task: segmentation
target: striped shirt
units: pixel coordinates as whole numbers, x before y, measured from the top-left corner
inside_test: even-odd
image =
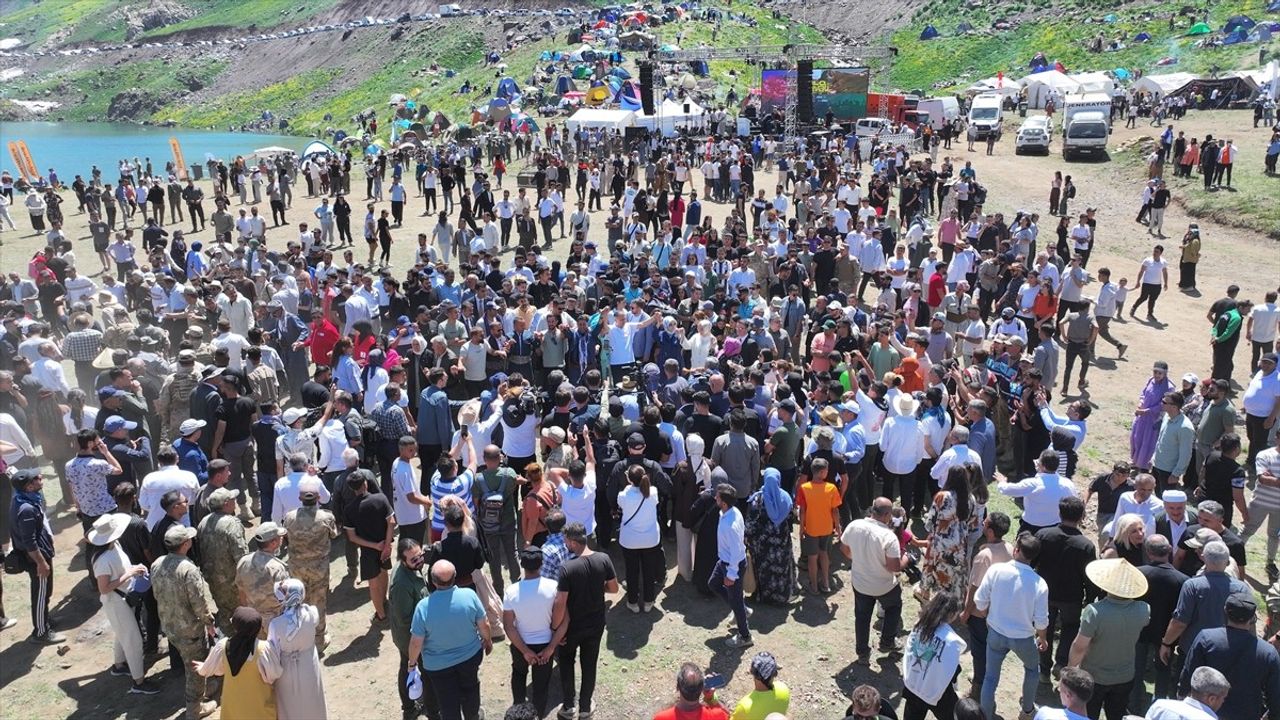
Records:
[[[432,476],[430,484],[432,505],[431,526],[433,533],[440,534],[444,531],[444,521],[441,502],[447,496],[452,495],[461,499],[466,505],[473,516],[477,512],[471,492],[471,488],[474,481],[472,472],[466,469],[452,478],[447,480],[440,478],[438,471]]]
[[[1255,505],[1261,508],[1280,509],[1280,487],[1271,486],[1258,482],[1253,492],[1253,499],[1250,505],[1251,510]],[[1280,450],[1274,447],[1259,452],[1255,460],[1255,469],[1258,476],[1269,474],[1274,477],[1280,477]]]

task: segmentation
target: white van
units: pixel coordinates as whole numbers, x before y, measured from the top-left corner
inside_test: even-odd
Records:
[[[944,125],[960,117],[961,113],[958,101],[953,97],[934,97],[920,100],[917,106],[917,111],[928,111],[930,124],[935,131],[940,130]]]
[[[973,98],[968,117],[968,137],[975,140],[984,140],[990,136],[994,135],[996,140],[1000,139],[1002,133],[1003,113],[1003,97],[998,94],[993,93],[979,95]]]
[[[1096,155],[1105,154],[1110,130],[1109,115],[1099,111],[1082,111],[1076,113],[1064,123],[1065,129],[1062,152],[1064,160],[1080,155]]]
[[[871,137],[883,134],[889,134],[892,123],[888,119],[876,117],[865,117],[857,120],[855,126],[855,135],[859,137]]]

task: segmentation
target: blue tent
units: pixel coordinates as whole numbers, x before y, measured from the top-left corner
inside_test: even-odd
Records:
[[[561,75],[557,80],[555,88],[555,94],[559,95],[563,95],[569,92],[573,92],[577,89],[572,79],[566,75]]]
[[[1247,31],[1253,28],[1257,23],[1247,16],[1237,15],[1228,19],[1222,28],[1223,32],[1231,33],[1237,29],[1242,29]]]
[[[618,66],[613,68],[609,71],[609,75],[623,79],[630,79],[632,77],[628,71],[622,67]]]
[[[1150,33],[1144,31],[1139,33],[1133,38],[1133,42],[1138,43],[1142,43],[1149,42],[1153,39]]]
[[[496,97],[511,100],[519,97],[519,87],[513,78],[507,77],[503,77],[499,82],[495,93]]]
[[[1130,79],[1131,73],[1127,69],[1121,68],[1116,68],[1113,73],[1117,80],[1121,80],[1122,81]]]
[[[1029,61],[1028,66],[1033,72],[1041,71],[1051,67],[1043,52],[1039,52]]]
[[[1113,13],[1104,16],[1103,21],[1109,23],[1115,23],[1118,19],[1117,15]]]
[[[1280,12],[1280,0],[1273,0],[1267,7],[1267,12]]]
[[[635,83],[629,82],[622,84],[614,94],[613,101],[619,104],[622,109],[631,110],[640,110],[642,107],[639,90]]]
[[[1222,39],[1222,45],[1232,45],[1246,42],[1248,38],[1247,32],[1242,28],[1238,28],[1234,31]]]
[[[707,77],[709,74],[709,68],[707,62],[703,61],[694,61],[689,64],[691,72],[700,77]],[[1280,2],[1280,0],[1275,1]]]
[[[932,25],[927,25],[920,34],[919,39],[922,40],[927,40],[936,38],[940,36],[940,34],[936,28]]]

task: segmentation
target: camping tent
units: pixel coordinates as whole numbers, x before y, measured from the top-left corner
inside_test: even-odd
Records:
[[[1134,36],[1133,41],[1135,43],[1142,43],[1149,42],[1153,39],[1150,33],[1143,31]]]
[[[581,127],[590,128],[613,129],[620,132],[626,128],[634,126],[636,122],[636,113],[629,110],[611,109],[585,108],[579,110],[565,121],[565,125],[571,133],[576,133]]]
[[[624,109],[636,111],[641,110],[641,97],[639,85],[631,81],[625,81],[617,90],[614,94],[612,100]]]
[[[1131,86],[1135,93],[1147,93],[1152,95],[1153,99],[1158,100],[1192,82],[1196,76],[1189,73],[1167,73],[1169,74],[1145,75],[1134,82]]]
[[[326,154],[335,155],[337,154],[332,147],[325,143],[317,140],[313,140],[306,145],[301,153],[301,157],[305,159],[312,156]]]
[[[1106,72],[1087,72],[1069,75],[1069,78],[1079,84],[1082,91],[1087,92],[1105,92],[1109,94],[1115,89],[1115,81]]]
[[[566,75],[561,75],[556,82],[555,90],[555,94],[563,96],[566,93],[578,90],[572,79]]]
[[[1028,107],[1035,108],[1043,108],[1048,100],[1052,97],[1056,99],[1059,105],[1063,96],[1081,91],[1081,86],[1077,81],[1057,70],[1047,70],[1042,72],[1035,73],[1023,78],[1022,83],[1026,91]]]
[[[1248,36],[1247,31],[1242,28],[1237,28],[1222,39],[1221,44],[1226,46],[1243,43],[1248,40]]]
[[[1223,26],[1222,32],[1230,33],[1239,28],[1247,31],[1251,29],[1256,25],[1255,21],[1248,17],[1243,15],[1237,15],[1228,19]]]
[[[1267,5],[1267,11],[1274,13],[1280,12],[1280,0],[1271,0],[1273,1]]]
[[[1280,60],[1273,60],[1265,67],[1252,70],[1240,71],[1234,71],[1227,74],[1247,78],[1258,87],[1261,94],[1274,99],[1280,91]]]
[[[590,45],[585,44],[568,55],[571,60],[577,62],[593,62],[596,58],[596,54]]]
[[[506,100],[501,98],[494,98],[489,102],[486,110],[486,114],[488,118],[496,123],[500,123],[512,114],[511,104]]]
[[[967,33],[973,31],[974,29],[973,25],[967,22],[962,22],[957,25],[956,30],[956,35]]]
[[[660,130],[664,136],[673,136],[680,129],[704,127],[706,122],[706,110],[690,99],[681,101],[666,99],[657,110],[657,114],[650,116],[638,116],[635,123],[650,130]]]
[[[515,80],[509,77],[503,77],[498,84],[495,93],[496,97],[508,100],[513,100],[519,97],[519,87]]]
[[[920,34],[919,39],[922,40],[928,40],[940,37],[940,34],[936,28],[932,25],[926,25]]]
[[[1199,22],[1191,27],[1186,34],[1188,36],[1194,36],[1212,33],[1212,30],[1209,25],[1203,22]]]
[[[608,86],[602,84],[591,87],[586,93],[585,102],[591,106],[598,106],[603,104],[608,101],[612,94]]]

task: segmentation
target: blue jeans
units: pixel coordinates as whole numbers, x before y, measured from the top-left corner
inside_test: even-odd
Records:
[[[725,586],[724,581],[727,576],[727,563],[718,560],[708,581],[708,588],[726,602],[733,612],[738,629],[738,636],[744,640],[752,638],[747,621],[747,615],[742,586],[742,576],[746,568],[746,561],[740,562],[738,569],[738,579],[730,586]]]
[[[1000,678],[1002,663],[1008,653],[1012,651],[1022,663],[1024,670],[1020,709],[1028,712],[1032,711],[1039,678],[1039,655],[1035,636],[1015,639],[1006,637],[993,629],[988,628],[986,667],[981,694],[981,706],[987,717],[995,718],[995,694]]]
[[[273,508],[274,494],[274,487],[277,480],[276,474],[274,469],[269,471],[257,470],[255,474],[260,497],[260,502],[261,516],[265,521],[270,520]]]

